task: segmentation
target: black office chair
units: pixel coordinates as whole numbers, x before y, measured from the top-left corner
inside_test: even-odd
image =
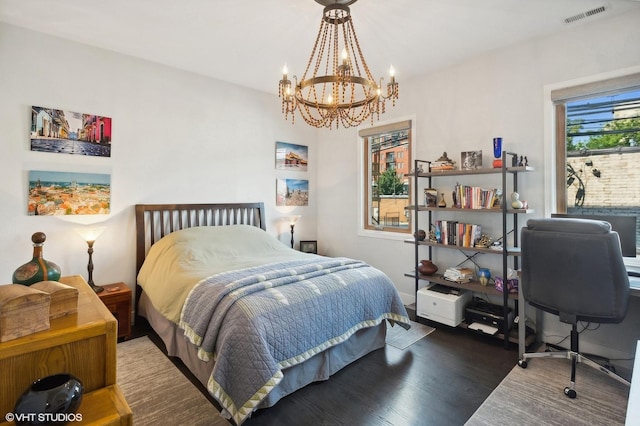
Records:
[[[572,325],[570,350],[534,353],[525,353],[518,363],[523,368],[527,367],[527,358],[558,357],[572,359],[571,384],[564,389],[565,396],[576,398],[575,377],[577,363],[584,363],[629,386],[628,381],[579,353],[577,321],[601,323],[620,323],[627,313],[629,294],[629,280],[622,257],[618,233],[612,231],[609,222],[583,219],[551,218],[551,219],[530,219],[521,232],[522,268],[521,284],[525,301],[535,307],[559,316],[560,321]]]

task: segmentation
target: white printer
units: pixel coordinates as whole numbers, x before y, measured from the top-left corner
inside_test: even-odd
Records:
[[[472,298],[472,292],[433,283],[428,286],[423,288],[418,291],[416,304],[417,316],[451,326],[456,327],[463,321],[466,304],[470,302]]]

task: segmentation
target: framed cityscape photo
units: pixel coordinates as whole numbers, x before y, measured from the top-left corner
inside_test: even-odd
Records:
[[[293,179],[276,179],[276,206],[308,206],[309,180]]]
[[[111,153],[112,131],[111,132],[112,118],[97,115],[36,106],[32,106],[31,135],[31,151],[71,154],[89,156],[110,157]]]
[[[110,174],[45,171],[29,171],[28,215],[54,216],[87,215],[110,214]]]

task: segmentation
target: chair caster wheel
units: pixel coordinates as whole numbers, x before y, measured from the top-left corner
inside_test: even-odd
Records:
[[[518,366],[519,366],[524,369],[527,368],[527,364],[528,365],[526,360],[520,359],[522,360],[518,360]]]
[[[567,387],[565,387],[564,391],[565,395],[572,399],[575,399],[577,395],[576,391]]]

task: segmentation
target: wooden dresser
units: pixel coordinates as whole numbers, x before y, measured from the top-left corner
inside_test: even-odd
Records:
[[[83,414],[83,423],[132,425],[132,413],[116,383],[116,361],[117,321],[80,275],[61,277],[60,282],[73,286],[79,290],[77,313],[52,320],[49,329],[0,344],[0,413],[11,413],[18,398],[35,379],[58,373],[71,373],[82,381],[84,388],[83,401],[77,412]]]

